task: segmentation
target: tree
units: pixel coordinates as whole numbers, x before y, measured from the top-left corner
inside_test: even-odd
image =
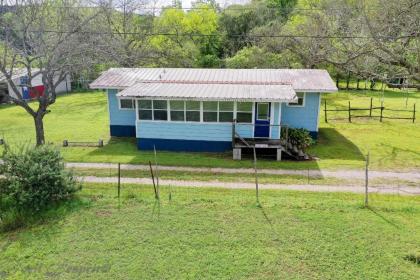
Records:
[[[152,59],[152,52],[148,40],[148,34],[153,32],[153,22],[154,16],[146,13],[142,13],[142,8],[148,4],[149,0],[114,0],[102,5],[105,25],[100,27],[103,31],[109,34],[108,46],[108,55],[112,60],[116,64],[123,67],[135,67],[143,63],[145,57]]]
[[[9,11],[0,16],[0,72],[9,84],[15,96],[5,95],[6,100],[10,101],[26,110],[34,119],[37,146],[45,143],[44,125],[43,120],[49,111],[49,105],[56,103],[56,87],[71,73],[76,73],[93,65],[96,60],[101,43],[99,35],[95,35],[91,22],[95,19],[99,11],[98,9],[88,9],[82,10],[77,7],[78,3],[66,1],[16,1],[14,6],[9,7]],[[20,89],[23,86],[33,89],[32,82],[37,77],[41,78],[45,90],[36,94],[37,106],[29,104],[22,96]],[[16,72],[22,72],[22,69],[27,78],[24,84],[15,83],[13,78]]]
[[[331,0],[309,1],[303,0],[298,3],[298,10],[291,13],[289,20],[283,25],[279,24],[268,26],[262,30],[258,30],[259,34],[271,35],[280,34],[287,36],[280,38],[266,38],[259,41],[258,45],[265,48],[269,51],[282,54],[286,51],[296,56],[304,68],[330,68],[339,76],[355,76],[359,78],[385,80],[397,77],[404,77],[420,82],[420,3],[415,0],[390,1],[382,0],[363,1],[359,0]],[[411,84],[411,86],[420,87],[420,85]],[[303,14],[302,9],[306,9]]]
[[[237,52],[235,56],[226,59],[226,67],[229,68],[243,69],[244,68],[273,68],[286,68],[290,65],[284,65],[288,63],[283,59],[281,55],[272,53],[260,48],[255,46],[253,47],[246,47]]]
[[[160,66],[175,67],[191,67],[204,66],[200,63],[211,65],[217,63],[218,43],[217,36],[218,19],[216,11],[210,6],[206,4],[198,4],[198,8],[187,12],[180,9],[167,8],[162,12],[161,16],[156,18],[154,24],[155,35],[150,37],[150,45],[157,57],[155,63]]]

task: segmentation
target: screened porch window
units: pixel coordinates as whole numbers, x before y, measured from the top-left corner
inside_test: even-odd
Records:
[[[198,101],[186,101],[186,121],[191,122],[200,122],[200,115],[201,109],[200,102]]]
[[[221,102],[223,101],[219,102],[219,113],[218,111],[219,117],[219,122],[232,122],[234,118],[234,102]]]
[[[165,100],[153,100],[153,114],[154,120],[168,120],[167,103],[167,101]]]
[[[253,103],[251,102],[238,102],[237,105],[237,114],[236,119],[238,123],[252,123],[252,119]]]
[[[152,120],[153,118],[152,101],[150,100],[138,100],[138,116],[140,120]]]
[[[138,100],[138,115],[140,120],[166,120],[168,119],[167,102],[166,100]]]
[[[185,102],[183,101],[170,101],[170,111],[171,121],[185,121]]]
[[[207,102],[203,102],[203,121],[206,122],[217,122],[218,120],[218,102],[216,101],[205,101]]]

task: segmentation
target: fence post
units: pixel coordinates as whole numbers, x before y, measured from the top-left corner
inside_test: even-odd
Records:
[[[232,148],[236,147],[235,146],[235,136],[236,126],[235,128],[236,124],[236,120],[234,119],[233,118],[232,125]]]
[[[413,124],[415,122],[416,112],[416,103],[414,103],[413,108]]]
[[[351,124],[351,103],[349,100],[348,107],[348,119]]]
[[[368,207],[368,170],[369,162],[370,152],[368,152],[366,160],[365,175],[365,207]]]
[[[369,116],[371,119],[372,115],[372,111],[373,103],[373,99],[371,96],[370,103],[370,107]]]
[[[383,106],[383,101],[381,102],[380,115],[380,122],[382,122],[383,114],[384,107]]]
[[[118,198],[120,198],[120,185],[121,179],[120,181],[121,175],[120,163],[118,163]]]
[[[259,203],[259,192],[258,179],[257,168],[257,164],[256,149],[254,145],[253,149],[254,159],[254,168],[255,176],[256,192],[256,199],[258,205]]]
[[[325,117],[325,123],[328,123],[327,116],[327,102],[328,101],[324,100],[325,108],[324,107]]]
[[[157,155],[155,145],[154,146],[154,154],[155,164],[156,180],[157,199],[160,200],[160,190],[159,179],[159,175],[157,159]]]

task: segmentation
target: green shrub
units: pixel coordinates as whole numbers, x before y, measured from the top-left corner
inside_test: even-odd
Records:
[[[48,145],[37,147],[29,147],[23,148],[13,151],[7,146],[3,154],[3,163],[0,167],[0,172],[4,177],[3,182],[0,186],[0,193],[2,201],[10,207],[18,211],[24,211],[37,212],[44,209],[54,203],[71,198],[74,193],[80,189],[80,185],[69,171],[65,171],[63,160],[58,150]]]
[[[310,135],[309,131],[307,129],[301,128],[282,128],[282,132],[281,134],[283,139],[287,137],[290,142],[295,145],[299,148],[303,150],[304,150],[308,147],[314,143],[314,141]]]

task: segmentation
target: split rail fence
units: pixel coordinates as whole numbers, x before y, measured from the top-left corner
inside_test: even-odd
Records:
[[[348,107],[346,108],[336,109],[338,108],[331,109],[327,107],[327,100],[324,101],[324,116],[326,124],[330,120],[347,120],[351,123],[353,118],[377,118],[381,123],[385,119],[390,119],[411,120],[414,124],[416,117],[416,104],[413,104],[413,110],[407,109],[396,109],[386,108],[383,102],[381,102],[381,106],[373,106],[373,97],[370,100],[370,106],[365,108],[359,107],[352,107],[350,100],[348,103]],[[394,116],[384,115],[385,111],[390,112],[401,112],[410,113],[411,116]],[[347,112],[347,117],[336,117],[332,118],[328,116],[328,112]],[[362,111],[369,112],[364,115],[355,113],[358,112],[363,112]],[[352,114],[353,111],[355,114]]]

